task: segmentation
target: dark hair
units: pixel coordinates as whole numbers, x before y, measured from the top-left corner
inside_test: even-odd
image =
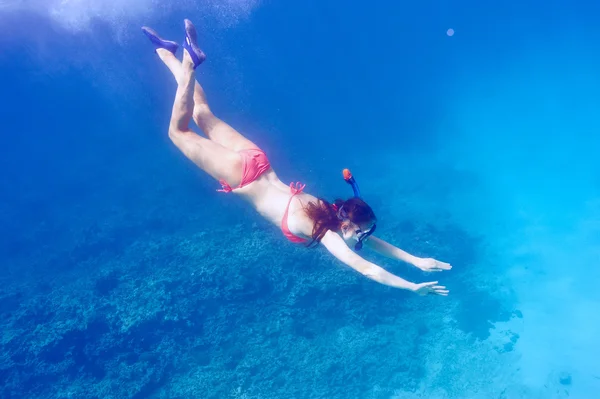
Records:
[[[307,215],[313,222],[312,241],[306,246],[310,246],[317,243],[321,240],[328,230],[337,232],[341,227],[342,222],[338,217],[338,212],[342,206],[350,221],[357,224],[360,224],[377,221],[376,217],[372,209],[366,202],[359,198],[354,197],[345,201],[340,199],[336,199],[333,204],[319,197],[316,203],[311,201],[303,208]]]

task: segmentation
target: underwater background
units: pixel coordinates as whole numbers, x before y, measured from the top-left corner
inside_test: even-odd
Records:
[[[459,398],[561,398],[592,399],[600,397],[600,134],[600,3],[579,1],[381,1],[377,2],[242,0],[174,1],[138,0],[0,1],[0,398],[295,398],[436,399]],[[197,73],[215,113],[265,149],[281,180],[306,182],[308,192],[332,199],[352,192],[340,176],[342,168],[351,168],[379,219],[377,235],[412,253],[452,263],[452,271],[427,275],[404,264],[368,254],[368,259],[413,282],[438,280],[451,290],[449,297],[422,297],[372,282],[333,259],[323,249],[309,250],[286,241],[279,229],[263,220],[239,197],[215,192],[219,185],[180,154],[166,135],[176,83],[139,28],[146,24],[179,43],[183,38],[183,17],[195,22],[207,60]]]

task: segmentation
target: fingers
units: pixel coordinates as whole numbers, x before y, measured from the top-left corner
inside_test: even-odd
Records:
[[[449,292],[450,291],[446,288],[447,287],[442,285],[438,285],[438,281],[433,281],[435,282],[428,282],[420,284],[421,287],[426,288],[426,292],[430,294],[434,294],[442,296],[448,296]]]
[[[442,271],[443,270],[451,270],[452,268],[452,266],[448,263],[437,261],[436,262],[436,270]]]
[[[436,293],[441,294],[445,294],[446,296],[449,292],[449,290],[447,290],[446,286],[442,286],[438,285],[439,286],[434,286],[433,289]]]
[[[452,266],[448,263],[442,262],[435,260],[434,259],[434,264],[428,268],[424,268],[424,271],[433,272],[433,271],[438,272],[452,269]]]
[[[448,296],[449,292],[449,290],[439,288],[441,289],[433,289],[431,292],[431,293],[442,296]]]
[[[421,259],[422,263],[418,267],[422,270],[426,272],[437,272],[447,270],[451,270],[452,266],[448,263],[439,261],[435,259],[431,258],[424,258],[426,259]]]
[[[445,287],[447,286],[437,285],[438,282],[433,282],[431,283],[426,283],[426,287],[430,288],[430,292],[441,296],[446,296],[449,294],[449,290]]]

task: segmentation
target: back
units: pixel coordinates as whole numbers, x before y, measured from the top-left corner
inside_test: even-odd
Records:
[[[235,192],[243,196],[246,200],[252,204],[259,214],[277,226],[286,230],[285,227],[295,235],[301,234],[301,236],[310,237],[312,232],[312,222],[303,210],[302,204],[311,201],[316,201],[315,197],[304,192],[293,195],[292,191],[289,185],[284,184],[276,175],[274,171],[270,170],[248,186],[235,190]],[[292,242],[300,242],[300,240],[292,239],[288,237]]]

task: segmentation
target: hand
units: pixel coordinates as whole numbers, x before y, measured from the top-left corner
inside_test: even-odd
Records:
[[[417,258],[413,266],[415,266],[423,271],[429,272],[436,271],[438,272],[452,269],[452,266],[448,263],[438,261],[432,258]]]
[[[442,296],[448,296],[449,291],[447,290],[445,286],[440,286],[436,280],[435,282],[431,282],[416,284],[415,285],[412,291],[421,296],[424,296],[430,294],[434,294]]]

